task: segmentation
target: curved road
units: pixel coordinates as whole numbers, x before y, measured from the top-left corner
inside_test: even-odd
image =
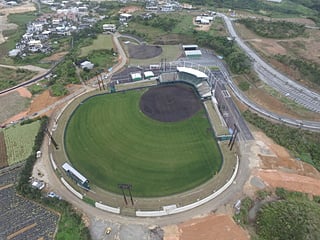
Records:
[[[245,44],[243,40],[239,37],[234,28],[232,22],[230,18],[223,14],[219,13],[218,15],[224,19],[225,23],[230,34],[235,40],[240,47],[246,52],[253,62],[254,69],[262,80],[268,85],[272,87],[284,95],[312,111],[320,113],[320,95],[295,82],[289,78],[273,68],[267,63],[263,60],[250,48]]]
[[[270,86],[307,108],[316,112],[320,112],[320,98],[319,94],[311,91],[303,86],[302,86],[280,73],[265,62],[241,40],[235,31],[231,20],[223,14],[218,13],[224,20],[231,36],[235,37],[235,40],[254,62],[254,69],[265,83]],[[320,131],[320,122],[316,121],[299,120],[282,116],[266,110],[254,103],[246,97],[230,79],[225,68],[223,66],[221,71],[227,81],[227,83],[239,100],[255,111],[267,117],[286,124],[314,131]]]

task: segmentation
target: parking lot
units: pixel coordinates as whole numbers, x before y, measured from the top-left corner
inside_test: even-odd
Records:
[[[14,185],[21,168],[17,168],[7,172],[0,173],[0,199],[1,203],[0,208],[0,239],[9,239],[22,240],[45,239],[47,240],[54,239],[54,234],[56,229],[59,216],[55,213],[34,202],[17,195]]]

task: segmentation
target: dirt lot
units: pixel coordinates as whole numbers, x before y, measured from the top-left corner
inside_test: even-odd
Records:
[[[0,96],[0,102],[6,102],[10,101],[13,105],[18,103],[18,106],[3,105],[6,110],[1,112],[0,119],[3,124],[7,124],[11,122],[14,122],[29,115],[36,113],[41,110],[54,103],[61,98],[59,97],[55,97],[51,96],[49,90],[47,90],[42,93],[38,95],[33,96],[26,88],[22,87],[14,91],[4,95]],[[24,99],[28,99],[29,104],[22,108],[18,102],[27,101]],[[49,111],[45,114],[49,115],[52,113]],[[8,114],[5,114],[7,110]]]
[[[276,144],[262,132],[254,132],[255,140],[263,142],[267,150],[268,154],[261,153],[258,155],[260,159],[260,167],[253,171],[253,176],[256,176],[263,180],[266,185],[271,188],[282,187],[288,189],[288,190],[304,192],[317,195],[320,195],[320,173],[311,165],[298,160],[294,159],[286,149]]]
[[[139,59],[146,59],[155,57],[159,56],[162,52],[162,50],[161,46],[154,46],[143,44],[139,45],[133,44],[129,43],[131,44],[128,44],[128,50],[130,58]]]
[[[226,215],[208,215],[210,216],[190,220],[186,222],[179,225],[168,226],[164,228],[165,231],[164,240],[210,240],[214,239],[217,240],[246,240],[250,238],[247,232],[234,222],[230,216]]]
[[[141,11],[142,9],[141,7],[133,6],[127,6],[122,8],[121,8],[119,12],[120,13],[129,13],[129,14],[137,11]]]

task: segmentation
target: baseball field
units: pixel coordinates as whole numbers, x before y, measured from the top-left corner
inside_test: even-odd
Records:
[[[68,157],[74,167],[87,178],[92,186],[97,186],[108,191],[121,194],[118,184],[131,184],[133,197],[156,197],[169,195],[189,190],[213,177],[220,169],[222,162],[222,157],[202,104],[191,88],[182,84],[171,86],[160,86],[148,89],[133,90],[119,93],[101,95],[90,98],[80,104],[71,117],[67,125],[65,133],[65,146]]]

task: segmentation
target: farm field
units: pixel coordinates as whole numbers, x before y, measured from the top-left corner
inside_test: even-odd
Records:
[[[29,124],[21,125],[16,125],[11,127],[4,130],[4,136],[6,147],[8,159],[8,164],[11,165],[20,162],[24,160],[31,154],[33,145],[34,143],[34,139],[37,133],[40,126],[40,121],[36,121]]]
[[[4,137],[3,131],[0,131],[0,169],[4,167],[8,166],[7,158],[6,147]]]
[[[65,136],[65,146],[69,159],[74,167],[86,177],[92,184],[109,191],[121,194],[118,184],[123,183],[132,184],[132,194],[137,197],[152,197],[163,196],[185,191],[201,184],[211,178],[220,170],[222,159],[218,145],[209,129],[211,128],[203,107],[192,117],[182,121],[174,122],[162,122],[151,119],[141,112],[139,106],[140,98],[147,90],[133,90],[122,93],[102,95],[94,97],[82,102],[71,118],[67,126]]]

